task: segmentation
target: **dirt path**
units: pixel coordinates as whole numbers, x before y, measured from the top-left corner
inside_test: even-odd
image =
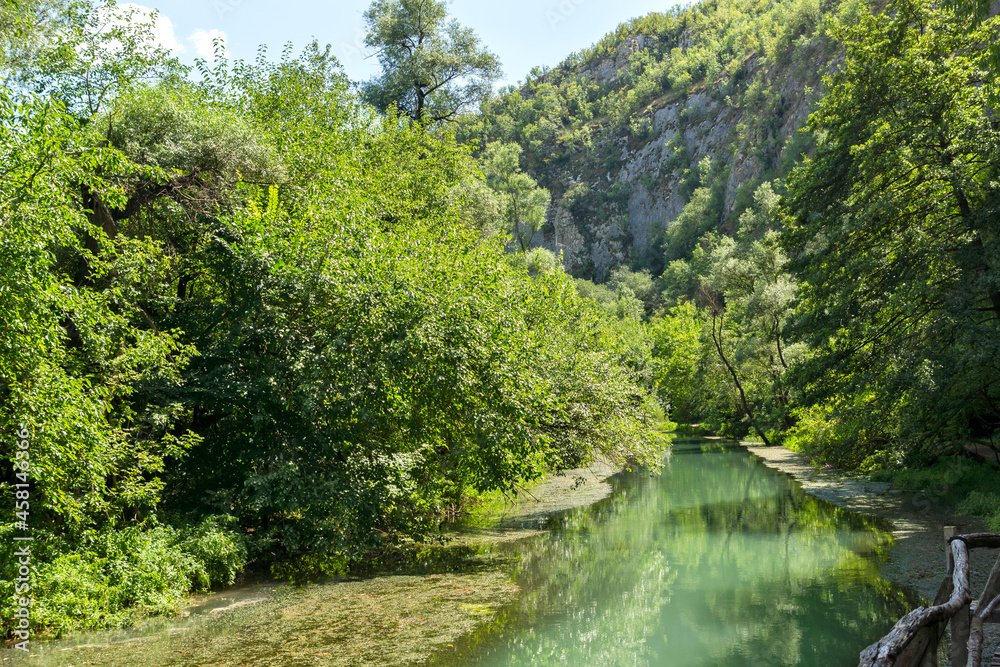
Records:
[[[881,573],[888,579],[915,588],[927,601],[932,600],[946,572],[945,542],[943,538],[943,527],[949,525],[958,527],[959,534],[987,530],[977,518],[950,513],[931,497],[921,493],[902,493],[893,491],[888,483],[870,481],[863,478],[846,476],[834,470],[815,466],[805,457],[781,447],[743,446],[760,458],[767,466],[785,472],[797,480],[808,493],[850,510],[884,518],[892,522],[895,544]],[[973,595],[978,596],[998,556],[997,550],[977,549],[971,552],[970,567]],[[992,655],[1000,641],[1000,626],[989,624],[985,655]]]

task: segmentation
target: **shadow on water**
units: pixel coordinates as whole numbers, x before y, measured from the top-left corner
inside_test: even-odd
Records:
[[[469,542],[428,549],[410,571],[330,582],[301,589],[267,583],[213,595],[184,618],[152,622],[137,630],[81,636],[39,647],[39,653],[23,665],[357,665],[420,664],[493,666],[508,665],[854,665],[860,650],[883,633],[918,600],[915,595],[878,577],[878,566],[892,543],[887,522],[843,510],[803,492],[793,480],[769,469],[737,445],[703,439],[675,439],[660,477],[636,471],[610,477],[613,494],[593,505],[549,517],[549,533],[492,546]],[[22,663],[5,650],[0,661]]]
[[[852,513],[804,493],[796,482],[761,465],[757,459],[734,444],[700,439],[677,439],[659,478],[638,471],[612,477],[613,495],[596,505],[560,514],[551,520],[552,533],[516,545],[514,578],[521,591],[512,605],[451,649],[436,656],[437,665],[776,665],[855,665],[861,649],[886,631],[919,600],[914,592],[882,580],[877,571],[891,544],[890,525],[884,520]]]

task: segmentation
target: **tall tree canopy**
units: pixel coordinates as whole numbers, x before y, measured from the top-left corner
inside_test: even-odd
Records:
[[[486,49],[472,30],[462,26],[455,20],[448,21],[446,3],[440,0],[375,0],[364,15],[368,31],[364,44],[376,51],[383,70],[382,75],[366,84],[363,89],[365,100],[381,110],[386,110],[395,105],[399,111],[417,121],[438,122],[453,119],[461,110],[489,96],[492,84],[501,76],[501,66],[498,57]]]
[[[880,415],[870,426],[883,437],[918,433],[961,435],[1000,421],[1000,234],[997,226],[1000,191],[996,183],[1000,128],[987,103],[988,51],[981,47],[992,39],[993,20],[971,30],[965,18],[925,2],[903,0],[890,15],[863,14],[855,25],[834,24],[834,34],[845,42],[846,57],[842,70],[828,80],[830,92],[810,120],[810,129],[820,137],[818,152],[790,179],[788,246],[803,284],[798,333],[818,351],[805,371],[821,396],[862,397],[869,407],[857,414]],[[885,425],[896,423],[900,432],[885,432]],[[871,411],[872,401],[883,409]]]

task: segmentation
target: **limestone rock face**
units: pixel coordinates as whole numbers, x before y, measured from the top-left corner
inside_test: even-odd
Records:
[[[712,86],[700,86],[684,96],[665,88],[662,96],[633,117],[627,127],[593,124],[594,140],[608,142],[620,164],[611,171],[586,162],[585,154],[572,154],[543,173],[533,175],[554,194],[545,229],[534,236],[533,243],[561,253],[568,272],[601,280],[619,264],[634,264],[659,252],[662,235],[681,214],[691,193],[682,184],[707,156],[716,167],[714,186],[723,189],[719,232],[733,231],[739,207],[746,204],[758,183],[782,175],[781,166],[795,156],[797,131],[804,126],[820,89],[820,67],[789,63],[762,68],[754,55],[745,61],[738,84],[718,82]],[[641,34],[625,39],[611,56],[561,75],[575,77],[580,81],[622,85],[631,55],[657,42]],[[592,191],[628,193],[611,213],[570,212],[571,202],[563,198],[582,182]],[[677,47],[683,50],[691,39],[682,34]],[[763,93],[751,95],[748,91],[754,81]]]
[[[615,55],[601,60],[596,63],[580,69],[577,73],[581,78],[588,78],[600,82],[616,82],[620,77],[623,70],[627,67],[630,56],[635,52],[652,47],[657,44],[657,38],[639,34],[627,38],[616,50]]]
[[[578,273],[583,266],[585,257],[589,250],[577,224],[568,210],[559,206],[549,207],[546,230],[540,231],[533,235],[531,244],[537,247],[544,247],[552,251],[558,257],[561,253],[564,268],[569,273],[573,274]]]

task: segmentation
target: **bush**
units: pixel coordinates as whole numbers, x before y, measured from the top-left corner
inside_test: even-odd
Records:
[[[242,536],[238,531],[234,517],[228,516],[208,516],[196,526],[181,531],[180,538],[176,544],[181,551],[191,556],[197,568],[196,576],[192,583],[193,588],[207,589],[211,587],[232,585],[246,564],[247,558],[247,550]]]
[[[208,517],[196,526],[180,530],[165,526],[144,529],[134,526],[116,530],[110,529],[92,535],[85,545],[71,551],[50,554],[45,558],[37,558],[32,580],[32,595],[35,601],[33,621],[36,627],[56,636],[72,630],[127,627],[143,616],[175,614],[188,592],[216,585],[231,585],[245,564],[246,554],[241,537],[227,527],[225,517]],[[14,610],[13,577],[4,575],[0,590],[8,604],[0,612],[0,623],[6,632],[11,630]]]
[[[988,465],[960,456],[945,456],[937,459],[932,465],[925,467],[910,467],[882,470],[873,475],[873,479],[892,482],[894,486],[902,490],[926,493],[937,497],[961,511],[982,518],[992,530],[1000,531],[1000,494],[980,489],[1000,489],[1000,472]]]
[[[967,497],[959,506],[959,509],[964,512],[982,517],[986,520],[991,530],[996,531],[1000,531],[1000,494],[985,492],[973,491]]]
[[[57,636],[71,630],[127,626],[143,615],[174,613],[190,587],[191,574],[197,568],[193,558],[175,547],[173,529],[161,527],[150,530],[130,527],[116,531],[111,530],[93,535],[87,544],[69,552],[53,554],[50,558],[37,559],[32,581],[32,592],[34,600],[33,624]],[[11,627],[14,612],[12,586],[4,582],[7,605],[2,611],[2,621],[5,631]]]

